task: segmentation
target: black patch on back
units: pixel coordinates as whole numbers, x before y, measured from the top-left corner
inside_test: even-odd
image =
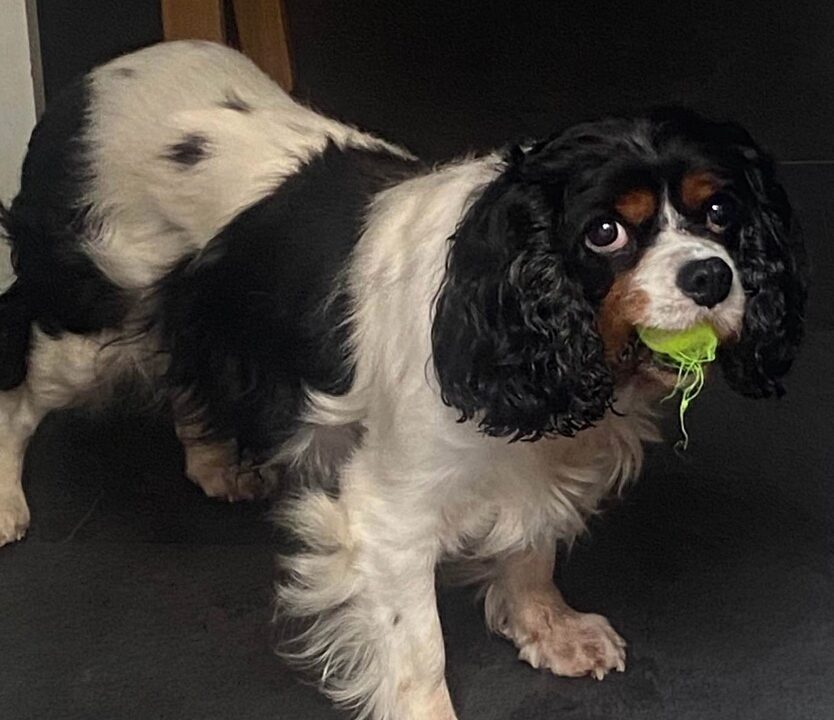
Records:
[[[196,132],[185,135],[181,141],[170,146],[166,150],[165,157],[169,160],[183,167],[192,167],[208,156],[209,139],[204,135]]]
[[[125,78],[132,78],[136,76],[136,72],[133,68],[122,67],[121,68],[117,68],[113,71],[115,75]]]
[[[381,151],[339,148],[332,143],[272,193],[232,221],[198,256],[182,261],[160,284],[162,348],[172,357],[167,379],[190,419],[203,425],[208,439],[237,439],[241,447],[257,454],[273,450],[293,432],[304,403],[303,386],[337,395],[349,390],[354,370],[345,347],[349,331],[350,301],[339,280],[360,235],[369,201],[383,188],[417,171],[418,165]]]
[[[84,135],[87,127],[90,90],[87,79],[81,78],[70,85],[51,103],[33,132],[22,170],[20,190],[2,224],[12,243],[12,259],[18,278],[19,293],[24,296],[32,317],[47,333],[56,334],[61,332],[88,333],[119,325],[126,312],[128,301],[123,291],[107,278],[84,251],[79,238],[96,230],[88,228],[88,209],[84,204],[84,192],[90,171]]]
[[[253,109],[251,105],[238,96],[235,92],[230,90],[226,94],[224,100],[219,103],[220,107],[247,114],[252,112]]]

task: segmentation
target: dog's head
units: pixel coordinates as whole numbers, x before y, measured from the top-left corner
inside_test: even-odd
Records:
[[[719,357],[729,383],[744,394],[763,397],[781,393],[780,379],[789,369],[801,338],[806,291],[803,248],[794,227],[786,195],[774,177],[772,163],[743,129],[734,124],[713,122],[684,110],[662,110],[644,117],[578,125],[556,138],[508,150],[502,173],[475,198],[451,239],[445,278],[438,295],[432,333],[434,363],[444,401],[459,410],[463,419],[476,418],[486,434],[534,439],[547,434],[570,435],[600,419],[612,403],[617,385],[638,377],[665,382],[669,375],[653,365],[651,354],[636,340],[635,325],[680,330],[702,322],[711,324],[721,339]]]

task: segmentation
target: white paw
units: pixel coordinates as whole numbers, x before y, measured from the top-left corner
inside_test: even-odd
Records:
[[[548,669],[556,675],[574,677],[589,675],[601,681],[611,670],[625,672],[626,643],[613,629],[606,618],[599,615],[570,612],[566,614],[547,613],[539,627],[516,640],[520,658],[535,668]]]
[[[20,540],[25,534],[30,522],[30,513],[23,492],[9,495],[0,495],[0,546]]]

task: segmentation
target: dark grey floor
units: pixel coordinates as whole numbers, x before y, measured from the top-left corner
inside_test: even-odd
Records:
[[[665,445],[652,451],[644,478],[605,513],[560,569],[560,583],[575,607],[605,613],[630,643],[628,672],[600,682],[554,678],[518,662],[510,645],[485,633],[480,609],[467,591],[445,590],[441,598],[451,690],[462,720],[825,720],[834,717],[834,239],[834,165],[821,163],[784,165],[783,175],[806,228],[816,271],[808,341],[782,400],[760,403],[741,400],[716,383],[692,406],[690,451],[680,459]],[[182,459],[171,429],[162,421],[124,414],[103,419],[61,413],[44,423],[28,452],[26,484],[35,521],[25,542],[0,550],[0,720],[227,720],[326,720],[340,717],[318,693],[284,668],[269,650],[269,609],[274,537],[261,504],[226,505],[207,500],[182,477]],[[823,33],[834,15],[819,4],[784,5],[774,20],[757,11],[737,22],[736,35],[755,37],[747,46],[719,29],[727,24],[718,5],[701,26],[693,4],[686,21],[661,17],[664,38],[677,26],[676,42],[709,48],[709,83],[683,59],[660,78],[639,77],[629,86],[627,68],[648,72],[657,65],[644,59],[650,20],[637,25],[608,23],[598,35],[592,11],[576,10],[558,40],[574,52],[609,52],[607,67],[588,67],[583,56],[570,54],[567,76],[557,47],[548,60],[548,25],[527,17],[505,33],[508,12],[485,16],[495,31],[474,33],[454,3],[431,2],[435,14],[412,10],[395,18],[381,15],[385,4],[290,0],[300,93],[344,117],[375,128],[430,157],[443,157],[624,105],[680,99],[745,116],[785,158],[830,159],[832,123],[806,86],[778,78],[780,67],[820,89],[834,64],[822,61],[815,33],[779,32],[787,24]],[[775,47],[766,73],[756,76],[756,59]],[[750,97],[733,93],[753,73]],[[722,62],[738,46],[743,66]],[[771,44],[775,34],[792,47]]]

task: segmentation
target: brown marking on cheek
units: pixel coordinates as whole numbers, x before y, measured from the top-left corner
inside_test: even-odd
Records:
[[[598,316],[598,329],[603,341],[607,361],[613,366],[618,366],[620,354],[630,340],[634,327],[642,322],[649,304],[649,295],[643,290],[633,286],[633,272],[620,275],[616,280],[602,302]]]
[[[716,192],[721,187],[721,183],[710,171],[698,170],[689,173],[684,176],[681,182],[681,199],[683,203],[688,209],[693,210],[700,208],[704,201]]]
[[[653,216],[657,208],[657,200],[655,194],[649,189],[641,188],[629,191],[619,197],[615,204],[615,208],[620,215],[627,221],[633,225],[639,225]]]

